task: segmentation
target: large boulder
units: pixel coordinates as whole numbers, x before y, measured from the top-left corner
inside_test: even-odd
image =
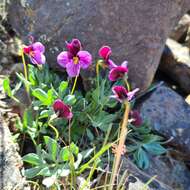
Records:
[[[167,155],[162,155],[164,156],[159,156],[151,157],[150,167],[149,168],[145,170],[140,170],[128,157],[128,159],[124,157],[122,163],[123,163],[121,169],[123,171],[129,170],[129,172],[133,177],[133,181],[129,176],[128,183],[134,184],[138,182],[139,180],[145,183],[150,180],[153,176],[156,176],[149,185],[150,190],[177,190],[175,189],[184,190],[190,190],[190,173],[189,169],[185,166],[183,162],[176,160],[171,157]],[[137,190],[141,189],[140,187],[135,189]]]
[[[190,26],[190,16],[189,14],[185,14],[180,20],[176,27],[173,30],[170,35],[170,39],[171,38],[176,41],[179,42],[185,43],[183,42],[185,41],[187,34],[188,30]]]
[[[184,160],[189,160],[190,154],[190,107],[181,96],[167,86],[164,85],[159,87],[141,104],[140,109],[142,116],[148,120],[155,131],[168,139],[169,143],[183,153]]]
[[[147,88],[151,83],[159,63],[160,57],[164,47],[166,39],[175,25],[183,14],[190,8],[189,0],[140,0],[127,0],[123,1],[107,0],[96,1],[92,0],[33,0],[11,0],[9,6],[9,16],[10,22],[14,28],[20,35],[23,40],[26,40],[28,35],[33,35],[36,40],[40,40],[45,42],[47,48],[48,62],[53,66],[57,65],[56,61],[56,57],[65,45],[64,41],[76,37],[80,39],[84,45],[85,49],[88,49],[96,58],[98,49],[104,44],[110,45],[113,49],[113,59],[119,64],[126,59],[129,61],[130,74],[129,75],[131,81],[133,81],[133,86],[140,87],[142,91]],[[83,78],[89,77],[92,72],[83,72]]]
[[[189,94],[190,92],[190,59],[189,48],[184,46],[183,46],[174,40],[170,39],[169,38],[166,42],[166,46],[161,59],[159,67],[162,72],[165,73],[166,76],[168,76],[179,85],[180,89],[184,91],[185,93]]]

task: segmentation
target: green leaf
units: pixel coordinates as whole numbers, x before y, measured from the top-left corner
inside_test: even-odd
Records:
[[[29,169],[27,169],[25,170],[24,174],[26,177],[27,178],[32,178],[36,176],[37,176],[41,169],[41,167],[37,166]]]
[[[33,86],[37,85],[37,81],[35,75],[35,67],[32,65],[28,65],[29,69],[29,80]]]
[[[77,160],[74,164],[74,168],[77,169],[78,169],[79,166],[82,161],[82,157],[83,159],[82,154],[79,153],[77,156]]]
[[[65,104],[71,105],[71,106],[75,104],[76,100],[75,95],[68,95],[64,98],[63,102],[64,100]]]
[[[38,175],[45,176],[51,176],[51,173],[48,167],[49,166],[44,166],[40,171],[38,174]]]
[[[129,152],[133,152],[139,148],[139,146],[137,145],[128,145],[127,148],[128,153]]]
[[[68,147],[64,147],[66,148],[62,148],[60,152],[60,155],[59,156],[61,161],[68,161],[69,159],[70,152]]]
[[[163,140],[163,138],[157,135],[151,134],[145,134],[147,135],[142,135],[143,139],[142,143],[145,144],[153,143],[154,142]]]
[[[26,155],[22,158],[24,162],[31,163],[29,164],[36,165],[40,165],[42,162],[37,154],[31,153],[30,153]]]
[[[91,142],[92,141],[94,140],[94,136],[93,133],[89,130],[91,129],[86,129],[87,135]]]
[[[23,131],[23,123],[22,123],[20,118],[18,116],[16,119],[16,128],[20,130],[22,133]]]
[[[102,131],[106,132],[110,124],[111,123],[117,118],[117,114],[110,114],[106,112],[102,111],[101,110],[98,114],[98,115],[93,116],[91,120],[93,126],[96,127],[100,128]]]
[[[80,152],[80,154],[82,154],[83,159],[86,159],[87,158],[93,153],[94,149],[95,148],[92,148],[88,149],[84,151]]]
[[[20,88],[21,88],[22,84],[21,80],[20,82],[16,84],[16,85],[12,91],[13,96]]]
[[[73,142],[70,144],[70,150],[73,154],[78,155],[79,149]]]
[[[51,105],[53,102],[55,98],[54,90],[52,87],[50,90],[48,90],[47,94],[48,96],[47,104],[48,103],[47,105]]]
[[[139,148],[136,152],[135,150],[134,157],[135,161],[139,168],[143,169],[147,169],[149,166],[149,159],[146,152],[141,148]]]
[[[56,161],[56,157],[58,152],[59,147],[56,141],[53,139],[47,136],[44,136],[44,140],[46,145],[48,149],[49,154],[51,155],[51,159],[54,161]]]
[[[38,99],[42,102],[42,104],[46,105],[50,105],[51,102],[50,101],[48,98],[48,94],[46,92],[39,88],[36,88],[36,89],[32,91],[32,95]]]
[[[102,147],[89,161],[81,166],[79,171],[78,174],[79,176],[85,169],[89,168],[89,165],[99,158],[100,158],[103,153],[104,155],[104,151],[105,153],[112,145],[112,143],[108,143],[110,144],[107,144],[103,146]]]
[[[11,97],[13,96],[10,86],[10,82],[9,78],[5,78],[3,81],[3,87],[5,94],[6,92],[8,96]]]
[[[32,84],[30,82],[26,80],[22,73],[18,74],[20,73],[16,73],[17,76],[20,80],[21,81],[23,82],[25,86],[30,86]]]
[[[154,155],[160,155],[166,153],[167,151],[165,148],[158,143],[151,143],[147,144],[144,144],[143,147],[149,152]]]
[[[42,110],[40,113],[39,119],[46,118],[52,115],[53,113],[53,111],[51,110]]]
[[[33,118],[32,111],[30,109],[26,109],[24,112],[23,117],[23,130],[26,130],[30,127],[28,126],[32,126],[33,122]]]
[[[62,81],[59,86],[59,95],[60,95],[66,90],[68,86],[68,82],[64,81]]]

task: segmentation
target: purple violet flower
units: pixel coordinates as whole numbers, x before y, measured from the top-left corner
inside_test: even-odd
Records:
[[[139,89],[137,88],[132,91],[128,92],[128,91],[125,87],[121,86],[115,86],[112,88],[112,92],[115,94],[110,97],[117,99],[119,102],[123,103],[121,102],[127,101],[125,100],[131,101],[137,91],[139,91]]]
[[[59,99],[55,100],[55,101],[53,105],[53,108],[56,113],[58,116],[59,117],[67,119],[71,119],[73,116],[73,114],[72,114],[70,106],[65,104],[64,103],[62,100]]]
[[[57,57],[57,61],[60,66],[66,68],[66,70],[69,76],[71,77],[75,77],[79,75],[81,67],[83,69],[87,69],[90,65],[92,62],[92,58],[91,54],[87,51],[82,51],[81,44],[79,40],[77,39],[73,39],[71,43],[66,43],[67,51],[64,51],[60,53]]]
[[[114,67],[110,70],[109,75],[108,77],[110,81],[116,81],[120,78],[123,78],[128,71],[127,62],[128,61],[125,61],[119,66]]]
[[[46,59],[44,55],[45,49],[44,45],[40,42],[35,42],[28,46],[26,46],[23,48],[23,52],[27,55],[28,55],[30,59],[33,64],[40,65],[45,64]]]
[[[108,46],[102,46],[99,50],[99,56],[103,58],[105,63],[107,64],[107,67],[108,65],[110,69],[111,69],[115,67],[117,67],[117,65],[109,58],[112,52],[110,47]]]
[[[142,117],[140,115],[139,111],[135,110],[131,111],[130,110],[129,116],[132,120],[131,124],[137,127],[141,126],[143,122]]]

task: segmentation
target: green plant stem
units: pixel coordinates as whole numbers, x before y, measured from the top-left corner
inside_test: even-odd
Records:
[[[130,90],[130,86],[129,83],[127,79],[124,80],[124,81],[127,87],[127,89],[130,93],[131,88]]]
[[[55,135],[56,141],[59,137],[59,133],[57,129],[51,124],[51,119],[48,123],[48,126],[52,128],[51,129],[55,132]]]
[[[24,68],[24,75],[26,80],[28,80],[28,76],[26,62],[25,63],[24,53],[22,49],[21,51],[21,55]]]
[[[68,131],[69,141],[69,146],[70,148],[71,140],[71,120],[69,120],[69,127]]]
[[[99,96],[99,88],[100,90],[99,83],[99,67],[101,63],[99,60],[96,65],[96,70],[97,80],[97,84],[98,94]]]
[[[11,96],[11,97],[15,102],[20,103],[20,102],[15,96]]]
[[[28,76],[27,67],[24,55],[23,48],[21,51],[22,62],[24,67],[24,76],[27,81],[28,81]],[[31,99],[29,94],[30,92],[29,86],[25,84],[25,86],[27,94],[28,99],[31,104]]]
[[[75,80],[72,88],[71,95],[73,95],[76,85],[78,77],[77,75],[75,78]]]
[[[23,62],[24,70],[24,75],[26,80],[28,81],[28,78],[27,67],[25,59],[23,50],[21,50],[22,64]],[[28,94],[29,92],[29,88],[26,84],[26,88]]]
[[[69,166],[70,164],[71,176],[71,185],[70,189],[72,190],[74,186],[74,189],[76,189],[76,177],[75,172],[74,161],[74,157],[72,153],[71,152],[70,143],[71,145],[71,120],[69,120],[68,134],[69,138],[68,136],[69,140],[69,145],[70,159]]]
[[[123,119],[121,127],[120,136],[118,145],[117,150],[114,161],[112,174],[110,182],[111,185],[109,189],[112,190],[118,170],[121,158],[122,150],[125,143],[125,141],[128,131],[127,125],[128,123],[128,117],[130,109],[130,105],[128,101],[126,101],[125,104],[125,111],[123,117]]]
[[[99,73],[99,67],[101,64],[101,62],[99,60],[96,65],[96,74],[98,79]]]

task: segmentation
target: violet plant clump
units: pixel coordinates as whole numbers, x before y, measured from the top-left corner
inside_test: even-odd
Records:
[[[91,54],[87,51],[82,50],[81,42],[77,39],[74,39],[70,42],[66,42],[66,50],[58,54],[57,58],[57,62],[67,74],[65,77],[61,76],[49,69],[44,53],[46,49],[42,43],[32,41],[31,44],[22,48],[22,58],[24,66],[24,75],[17,72],[18,84],[11,90],[9,78],[5,79],[3,86],[5,91],[9,97],[18,102],[20,101],[14,95],[24,86],[27,91],[30,101],[25,110],[20,110],[20,117],[18,117],[15,124],[17,129],[15,133],[18,142],[21,146],[20,152],[23,158],[25,170],[24,175],[35,183],[38,181],[39,186],[54,189],[83,189],[91,186],[92,177],[94,173],[101,175],[101,172],[105,170],[109,162],[115,160],[112,171],[105,183],[111,189],[115,187],[119,188],[115,182],[118,172],[121,156],[122,155],[130,156],[140,169],[147,169],[149,165],[149,154],[157,155],[165,153],[166,149],[161,144],[162,138],[152,132],[150,125],[143,119],[137,110],[133,110],[133,106],[135,102],[135,96],[139,89],[132,90],[128,82],[128,73],[129,71],[127,61],[125,61],[120,65],[115,64],[110,58],[112,51],[109,46],[102,46],[99,51],[100,60],[96,64],[97,78],[93,79],[95,85],[90,91],[80,91],[75,89],[81,69],[89,69],[93,64]],[[31,152],[27,154],[25,152],[28,142],[31,144]],[[110,148],[114,149],[111,158],[106,156]],[[24,54],[30,58],[26,65]],[[85,177],[84,181],[79,184],[80,179]],[[100,74],[104,69],[104,77]],[[74,84],[72,80],[75,76]],[[123,181],[122,186],[126,184]]]

